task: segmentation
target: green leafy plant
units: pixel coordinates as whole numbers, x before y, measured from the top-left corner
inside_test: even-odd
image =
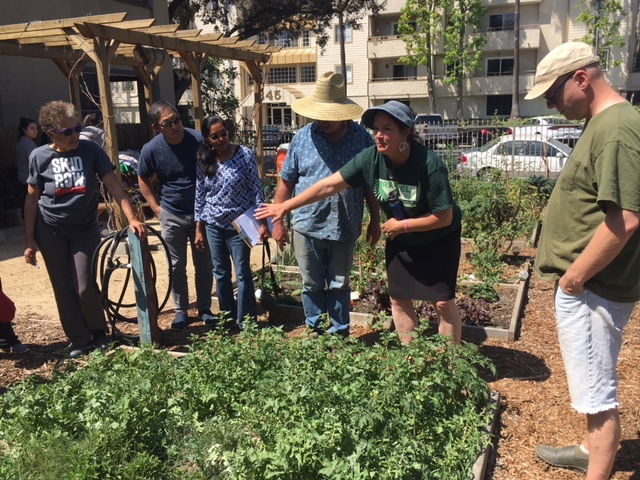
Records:
[[[456,480],[469,478],[475,457],[489,441],[485,429],[493,409],[488,402],[490,390],[477,372],[490,364],[474,345],[453,346],[446,338],[418,336],[409,347],[400,347],[397,335],[385,335],[383,343],[368,347],[355,339],[346,341],[333,337],[288,339],[279,329],[260,329],[250,321],[238,339],[215,331],[204,340],[193,344],[191,355],[173,361],[169,355],[145,349],[135,353],[95,354],[81,370],[67,369],[49,382],[35,377],[12,388],[0,398],[0,477],[21,479],[229,479],[374,479],[389,480],[422,478]]]
[[[547,185],[539,180],[530,181],[506,177],[499,172],[491,172],[488,178],[464,177],[452,182],[455,197],[463,212],[463,236],[473,239],[473,250],[469,261],[474,265],[476,276],[483,282],[484,286],[474,288],[473,297],[495,302],[498,297],[495,287],[500,280],[504,265],[502,261],[503,252],[508,251],[514,239],[529,236],[532,230],[542,218],[542,212],[548,198],[546,191],[541,188]]]

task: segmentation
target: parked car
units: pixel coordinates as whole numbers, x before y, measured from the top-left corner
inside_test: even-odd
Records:
[[[527,137],[531,140],[535,140],[537,136],[544,138],[550,138],[558,140],[572,147],[575,145],[582,132],[582,126],[577,124],[572,124],[562,117],[548,116],[539,116],[526,119],[521,126],[515,127],[515,134],[522,137]]]
[[[551,138],[541,138],[533,141],[528,137],[522,137],[517,135],[504,135],[486,144],[480,148],[464,152],[461,156],[460,161],[456,168],[461,173],[472,173],[479,176],[483,176],[497,170],[509,173],[514,176],[523,177],[538,175],[553,178],[558,176],[570,155],[572,149],[563,143]]]
[[[494,139],[506,134],[512,134],[513,132],[512,128],[500,126],[467,126],[459,128],[459,136],[460,144],[463,145],[475,147],[479,147]]]
[[[415,119],[414,128],[421,141],[426,145],[431,145],[439,143],[446,143],[458,140],[459,134],[458,125],[454,124],[449,124],[445,125],[442,115],[438,114],[417,114]]]
[[[272,125],[265,125],[262,130],[263,134],[263,147],[275,147],[282,143],[283,143],[283,136],[282,132],[278,126]]]

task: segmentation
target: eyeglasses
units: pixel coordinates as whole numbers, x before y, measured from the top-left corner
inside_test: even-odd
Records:
[[[161,128],[169,128],[172,126],[182,122],[182,120],[180,116],[177,117],[171,120],[169,120],[163,123],[158,123],[157,125]]]
[[[74,127],[68,128],[54,131],[58,134],[64,135],[65,136],[69,136],[73,134],[74,133],[80,133],[83,127],[81,125],[77,125]]]
[[[214,141],[215,141],[221,138],[225,138],[228,137],[229,133],[227,130],[223,130],[216,134],[211,134],[207,137],[210,139]]]
[[[544,94],[544,96],[545,100],[549,103],[553,103],[558,94],[559,94],[564,87],[567,82],[572,78],[575,72],[571,72],[557,87],[550,91]]]

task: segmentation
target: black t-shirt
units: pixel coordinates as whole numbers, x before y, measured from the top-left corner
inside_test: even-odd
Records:
[[[409,218],[419,217],[429,213],[436,213],[453,208],[453,220],[449,226],[431,231],[407,233],[396,238],[409,245],[422,245],[447,236],[461,228],[461,213],[453,198],[446,167],[437,154],[421,145],[413,144],[409,158],[402,166],[392,170],[390,161],[373,146],[365,149],[340,169],[340,173],[349,186],[358,187],[365,183],[374,191],[382,209],[388,217],[392,217],[388,204],[389,194],[393,189],[397,191]]]

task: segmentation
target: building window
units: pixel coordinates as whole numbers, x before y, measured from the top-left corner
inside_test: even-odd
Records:
[[[127,82],[123,82],[123,90],[126,92],[131,92],[135,90],[135,82],[131,81],[125,81]]]
[[[300,66],[300,83],[316,83],[316,65],[308,65],[306,66]]]
[[[284,31],[276,33],[274,40],[274,45],[284,47],[286,48],[297,47],[297,38],[290,32]]]
[[[264,33],[259,33],[258,38],[258,44],[262,45],[266,45],[268,42],[268,38],[266,34]]]
[[[346,65],[346,78],[347,84],[353,84],[352,66],[353,65]],[[340,65],[335,65],[334,68],[334,72],[337,73],[342,73],[342,66]]]
[[[352,41],[352,27],[349,25],[345,25],[344,28],[344,39],[345,43],[351,43]],[[339,43],[340,41],[340,32],[339,25],[335,25],[334,30],[334,39],[335,43]]]
[[[487,59],[487,76],[491,76],[512,75],[514,66],[514,58],[495,58],[493,59]]]
[[[396,80],[415,80],[417,75],[417,67],[413,65],[394,64],[393,67],[393,78]]]
[[[634,55],[632,68],[632,72],[639,72],[640,70],[640,52],[636,52]]]
[[[399,23],[393,23],[393,35],[397,36],[402,35],[399,31]],[[409,22],[409,26],[413,29],[414,32],[417,31],[417,26],[416,22]]]
[[[512,106],[512,95],[490,95],[486,97],[486,106],[487,104],[486,114],[487,116],[502,115],[510,115]]]
[[[268,80],[268,84],[279,84],[296,83],[296,67],[278,67],[269,69]]]
[[[309,47],[310,45],[310,31],[308,30],[303,30],[302,35],[302,46],[305,47]]]
[[[495,14],[489,16],[489,24],[488,31],[499,31],[514,30],[515,22],[515,13],[506,13],[502,14]]]
[[[626,99],[633,105],[640,105],[640,90],[636,90],[634,91],[630,91],[626,92]]]

